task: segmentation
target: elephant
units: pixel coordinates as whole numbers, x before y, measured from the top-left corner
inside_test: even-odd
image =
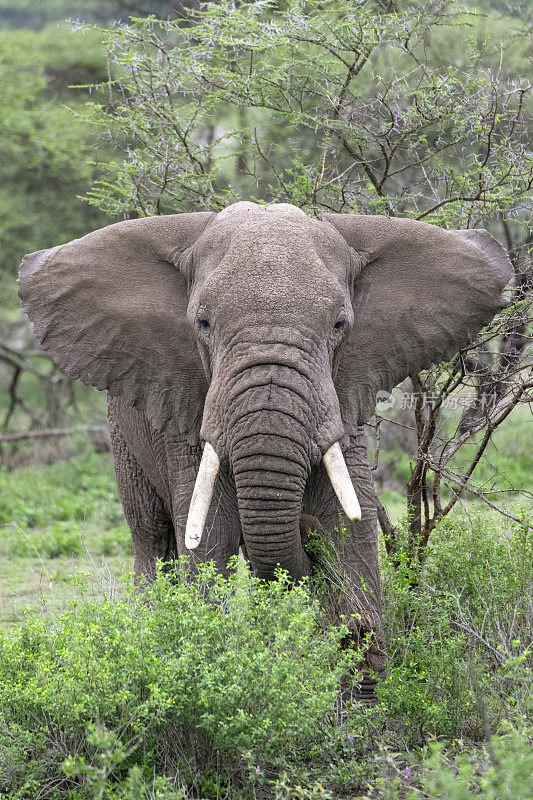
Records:
[[[311,218],[294,205],[238,202],[217,213],[205,211],[123,220],[66,244],[25,256],[20,271],[18,295],[42,346],[69,375],[108,393],[108,417],[119,492],[133,538],[135,575],[152,581],[158,558],[168,563],[186,554],[193,565],[212,559],[222,573],[241,547],[255,575],[270,580],[280,566],[296,581],[310,574],[313,567],[302,543],[302,529],[314,525],[329,533],[348,587],[341,602],[354,638],[370,640],[364,669],[379,676],[386,665],[380,594],[377,533],[377,501],[362,428],[374,412],[377,393],[387,392],[408,376],[454,355],[506,305],[501,293],[513,274],[509,258],[485,229],[448,230],[409,218],[333,213]]]

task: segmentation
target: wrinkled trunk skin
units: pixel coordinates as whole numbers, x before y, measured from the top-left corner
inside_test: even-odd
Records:
[[[230,461],[233,471],[242,530],[247,553],[256,575],[262,578],[272,578],[278,565],[287,571],[296,580],[310,573],[310,564],[302,548],[300,533],[300,518],[305,485],[310,471],[309,442],[303,419],[298,421],[292,414],[270,408],[276,402],[283,404],[272,386],[249,389],[233,407],[229,422],[230,438]]]
[[[271,381],[265,385],[252,385],[238,396],[229,406],[228,427],[228,453],[235,481],[242,530],[248,556],[256,575],[262,578],[272,578],[278,565],[289,572],[295,581],[310,572],[310,563],[302,548],[299,523],[302,510],[302,501],[313,458],[319,456],[312,438],[310,410],[304,400],[286,387],[277,386],[275,382],[275,368],[262,367],[253,371],[258,380],[264,379],[266,369],[271,371]]]
[[[309,561],[302,548],[299,523],[305,486],[305,471],[299,463],[300,449],[296,446],[287,449],[287,442],[275,434],[259,435],[236,443],[233,459],[233,467],[241,525],[247,553],[256,575],[262,578],[271,578],[278,565],[289,572],[293,579],[299,579],[310,572]],[[284,454],[276,456],[276,451]],[[272,455],[265,456],[265,451]]]

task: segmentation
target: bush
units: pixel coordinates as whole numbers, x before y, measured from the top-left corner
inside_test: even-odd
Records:
[[[446,519],[434,533],[422,565],[407,558],[407,548],[394,555],[400,562],[396,567],[392,558],[383,558],[384,617],[390,658],[388,675],[378,689],[382,704],[405,723],[405,738],[412,743],[423,743],[431,735],[451,740],[462,735],[479,741],[495,731],[501,721],[524,713],[530,696],[531,634],[533,623],[531,602],[532,584],[533,540],[530,532],[513,523],[506,526],[479,512],[469,520],[465,518]]]
[[[304,585],[289,589],[286,576],[264,585],[240,568],[227,581],[216,574],[211,566],[202,567],[198,581],[192,584],[162,574],[141,600],[130,596],[124,600],[72,605],[51,630],[40,620],[29,620],[13,631],[3,631],[0,640],[0,689],[2,788],[11,797],[35,797],[41,784],[79,791],[71,797],[91,797],[90,786],[150,780],[155,769],[157,775],[179,774],[181,781],[207,790],[204,784],[234,781],[251,767],[258,781],[268,764],[307,753],[328,714],[332,715],[341,679],[354,665],[357,653],[339,650],[345,627],[320,630],[317,621],[318,610]]]
[[[409,796],[411,800],[421,796],[430,796],[455,800],[469,800],[478,796],[486,800],[531,800],[533,792],[533,729],[528,725],[522,732],[508,725],[499,735],[495,736],[484,746],[477,749],[464,749],[459,755],[449,754],[440,744],[434,744],[430,750],[430,755],[423,767],[421,778],[423,790],[411,792]]]
[[[0,796],[10,800],[45,798],[131,800],[165,798],[319,800],[342,796],[390,800],[431,796],[453,800],[527,798],[531,729],[525,722],[532,709],[531,680],[532,538],[524,529],[481,514],[444,521],[435,532],[422,564],[408,561],[405,548],[395,555],[399,563],[382,554],[383,596],[389,655],[388,674],[378,687],[379,706],[366,709],[353,696],[353,680],[359,653],[341,649],[345,628],[328,627],[323,609],[337,598],[331,587],[332,554],[328,543],[316,535],[306,544],[319,568],[309,586],[289,587],[286,577],[266,586],[250,577],[241,562],[227,581],[206,566],[193,586],[163,574],[141,601],[127,592],[123,599],[92,602],[95,593],[83,584],[76,586],[77,601],[56,621],[42,616],[0,634]],[[81,547],[107,556],[123,553],[132,545],[126,524],[112,527],[120,506],[112,490],[112,470],[98,457],[88,452],[70,464],[24,471],[26,497],[39,490],[47,529],[9,526],[4,530],[3,554],[23,564],[34,554],[65,557]],[[94,507],[89,523],[54,517],[65,501],[72,508],[92,491]],[[14,474],[1,474],[11,515],[18,486]],[[60,574],[65,565],[58,560],[52,568]],[[399,526],[399,536],[408,537],[407,526]],[[97,520],[107,520],[107,528],[97,528]]]

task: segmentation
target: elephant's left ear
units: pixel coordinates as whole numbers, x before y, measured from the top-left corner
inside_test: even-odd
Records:
[[[450,357],[469,342],[506,304],[501,292],[513,275],[513,269],[505,252],[486,230],[448,231],[419,221],[378,216],[327,214],[322,218],[335,227],[359,256],[362,267],[354,282],[353,291],[354,324],[352,332],[342,351],[336,383],[345,425],[348,430],[367,421],[374,411],[377,391],[389,391],[406,377]]]

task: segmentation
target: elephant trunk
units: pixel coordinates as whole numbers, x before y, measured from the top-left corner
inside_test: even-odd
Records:
[[[316,416],[304,394],[291,389],[291,374],[287,369],[280,371],[270,366],[261,366],[250,371],[250,382],[244,392],[241,385],[238,395],[228,406],[227,429],[228,456],[235,482],[242,531],[247,553],[256,574],[260,577],[271,579],[278,565],[287,570],[293,579],[297,579],[308,573],[310,565],[302,547],[299,527],[304,492],[312,464],[319,461],[321,454],[316,444]],[[307,396],[313,395],[309,389]]]
[[[248,556],[256,574],[263,578],[271,578],[278,565],[289,572],[295,580],[309,573],[309,563],[302,548],[299,525],[302,508],[302,503],[309,467],[308,461],[303,458],[303,447],[272,432],[236,442],[233,452],[232,463],[242,530]]]

